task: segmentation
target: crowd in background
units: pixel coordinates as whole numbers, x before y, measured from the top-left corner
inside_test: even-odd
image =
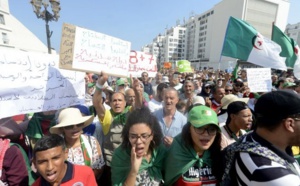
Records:
[[[247,71],[243,68],[236,74],[228,73],[221,70],[207,69],[196,71],[192,73],[180,73],[174,69],[164,69],[151,78],[147,72],[143,72],[140,78],[126,77],[114,77],[102,72],[100,74],[86,73],[85,80],[86,93],[85,98],[85,103],[58,110],[27,114],[0,119],[0,157],[1,183],[5,185],[41,185],[45,183],[66,185],[73,180],[88,184],[109,185],[191,185],[195,184],[228,185],[249,184],[260,185],[257,183],[275,184],[275,180],[284,176],[298,184],[300,180],[298,166],[290,171],[288,167],[281,175],[259,179],[247,169],[247,165],[242,165],[245,157],[244,153],[234,160],[232,152],[247,152],[251,150],[255,156],[263,156],[269,160],[287,166],[275,155],[259,154],[259,148],[264,148],[267,153],[269,146],[259,137],[268,136],[264,130],[258,130],[259,138],[254,131],[266,123],[278,123],[292,115],[300,113],[297,94],[300,94],[300,81],[294,78],[292,71],[272,71],[272,92],[251,92],[247,82]],[[284,108],[285,98],[295,99],[286,110],[286,114],[279,118],[260,109],[266,104],[270,106],[270,110]],[[292,150],[294,156],[299,155],[299,143],[292,138],[287,146],[293,146]],[[80,170],[77,165],[91,168],[84,174],[73,173],[68,169]],[[46,166],[44,164],[54,158],[61,159],[60,164],[50,163]],[[279,98],[281,102],[272,106],[273,102],[269,100],[271,96]],[[274,116],[275,121],[260,119]],[[253,162],[257,161],[251,153],[249,157]],[[232,161],[237,161],[238,166],[233,166]],[[276,154],[282,153],[270,148]],[[268,125],[261,128],[270,130]],[[293,166],[295,162],[287,158]],[[255,105],[261,100],[260,107]],[[297,116],[290,117],[297,121]],[[240,144],[248,144],[242,148]],[[261,175],[269,175],[262,171]],[[87,176],[90,181],[84,180]],[[61,153],[55,156],[57,152]]]

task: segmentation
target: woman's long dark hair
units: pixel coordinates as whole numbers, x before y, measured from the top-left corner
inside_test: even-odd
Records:
[[[150,111],[148,107],[143,106],[143,107],[139,109],[135,109],[135,110],[131,112],[127,118],[126,123],[123,129],[122,133],[122,137],[123,141],[121,145],[124,149],[131,149],[132,147],[129,140],[129,131],[130,129],[133,125],[143,123],[147,125],[151,130],[153,137],[153,139],[150,144],[149,149],[150,150],[152,151],[161,144],[163,136],[162,131],[157,119]]]
[[[221,182],[222,175],[222,171],[221,169],[222,165],[221,156],[221,133],[219,130],[216,134],[216,136],[213,143],[212,144],[209,148],[210,153],[212,162],[212,169],[213,175],[217,177],[218,182]],[[183,128],[182,131],[182,138],[186,146],[189,146],[194,149],[193,144],[194,143],[192,139],[190,130],[191,124],[189,121]]]

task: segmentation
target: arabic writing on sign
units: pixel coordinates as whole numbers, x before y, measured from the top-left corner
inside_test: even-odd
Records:
[[[250,68],[245,70],[247,70],[247,75],[248,87],[249,87],[251,92],[270,92],[272,88],[271,73],[271,69],[269,68]]]
[[[75,26],[68,24],[64,24],[63,26],[62,33],[60,51],[60,60],[59,58],[60,64],[60,68],[69,69],[73,68],[72,67],[73,53],[74,42],[75,34]]]
[[[84,96],[85,92],[84,85],[84,73],[66,70],[60,70],[58,67],[58,56],[54,55],[33,53],[11,50],[4,50],[0,49],[0,84],[4,86],[0,86],[0,118],[27,113],[55,110],[84,102]]]
[[[122,76],[128,76],[128,67],[130,51],[131,46],[130,42],[126,41],[107,35],[79,27],[76,27],[75,37],[73,51],[73,55],[72,68],[87,71],[100,73],[99,72],[104,69],[107,73],[113,72]]]
[[[155,56],[154,55],[143,52],[137,51],[132,50],[130,54],[129,61],[129,74],[130,74],[134,77],[141,77],[142,72],[147,72],[150,78],[151,77],[155,77],[157,70],[157,64]]]

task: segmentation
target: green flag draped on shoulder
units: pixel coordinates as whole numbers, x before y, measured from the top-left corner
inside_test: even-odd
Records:
[[[183,174],[189,170],[195,163],[199,163],[198,164],[200,168],[204,164],[211,166],[212,163],[210,158],[210,153],[207,149],[204,153],[202,157],[199,157],[194,149],[190,146],[186,146],[182,138],[182,137],[181,133],[174,138],[172,145],[167,153],[167,155],[165,161],[165,175],[164,177],[165,185],[171,185],[175,183],[178,179]]]
[[[112,162],[111,161],[112,180],[113,186],[122,186],[125,181],[126,180],[131,168],[131,149],[124,149],[120,145],[114,152]],[[143,158],[139,171],[147,170],[151,179],[162,180],[163,161],[164,159],[166,150],[163,144],[160,145],[160,146],[153,150],[150,162],[147,162],[147,160]]]
[[[278,54],[281,52],[281,47],[277,44],[269,39],[261,35],[256,29],[246,22],[242,20],[230,17],[228,24],[221,55],[235,58],[255,64],[264,67],[272,68],[282,70],[286,70],[285,59]]]

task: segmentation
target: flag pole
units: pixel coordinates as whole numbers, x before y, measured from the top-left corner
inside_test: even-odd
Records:
[[[225,34],[224,36],[222,48],[220,56],[219,61],[218,69],[220,70],[220,65],[222,56],[222,52],[224,48],[225,42],[225,38],[227,34],[228,30],[228,26],[231,18],[233,16],[230,16],[228,22]]]
[[[274,24],[275,24],[273,20],[272,25],[272,30],[271,34],[272,32],[271,37],[272,42],[274,40],[273,36],[274,38],[274,33],[273,35],[274,31]]]

